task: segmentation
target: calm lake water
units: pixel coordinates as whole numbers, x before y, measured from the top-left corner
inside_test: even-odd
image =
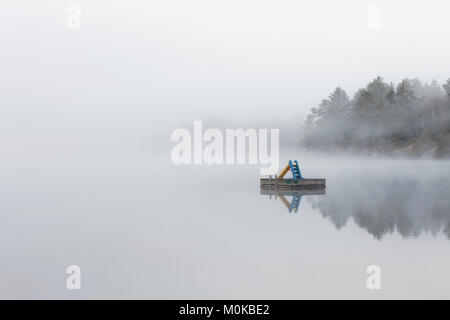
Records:
[[[168,156],[144,154],[126,156],[93,151],[80,158],[69,151],[42,155],[35,149],[31,161],[27,154],[7,155],[7,165],[1,169],[1,194],[0,243],[2,262],[0,266],[0,298],[185,298],[189,299],[244,298],[280,299],[319,298],[450,298],[450,163],[445,161],[376,160],[314,157],[294,151],[283,153],[282,164],[289,159],[299,159],[304,177],[327,178],[326,195],[302,195],[297,211],[290,212],[284,202],[290,203],[292,196],[278,197],[261,194],[259,187],[259,168],[252,166],[173,166]],[[66,288],[66,267],[73,264],[80,265],[82,273],[82,289],[71,291]],[[366,267],[374,264],[381,268],[381,290],[368,290],[366,286]]]

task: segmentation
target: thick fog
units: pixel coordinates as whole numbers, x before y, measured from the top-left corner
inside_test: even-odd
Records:
[[[377,76],[397,86],[404,79],[420,79],[422,84],[445,84],[450,75],[449,0],[344,1],[250,0],[87,1],[45,0],[39,1],[3,0],[0,12],[0,69],[0,143],[2,150],[0,173],[0,250],[4,263],[0,267],[0,297],[7,298],[254,298],[357,298],[428,297],[448,298],[450,260],[448,254],[448,162],[418,160],[354,161],[342,157],[339,167],[327,148],[308,156],[301,150],[307,116],[338,87],[343,88],[351,100]],[[305,178],[327,178],[326,193],[302,202],[297,216],[287,214],[285,206],[260,194],[258,165],[224,166],[176,166],[170,161],[171,133],[180,126],[192,130],[194,120],[202,120],[205,128],[280,128],[280,167],[297,158]],[[373,264],[382,265],[387,285],[377,296],[366,288],[366,266]],[[82,290],[67,290],[65,268],[75,264],[83,271]],[[430,129],[427,140],[442,136]],[[393,175],[388,170],[401,171],[406,165],[407,171]],[[367,166],[358,171],[354,168],[362,163]]]
[[[11,144],[23,136],[46,143],[57,136],[73,134],[76,141],[84,137],[91,141],[103,133],[112,139],[124,139],[124,130],[133,141],[139,132],[144,145],[155,139],[164,144],[166,134],[181,124],[216,117],[251,125],[253,121],[294,120],[301,123],[311,109],[338,86],[345,88],[350,96],[365,83],[379,75],[388,81],[398,82],[405,77],[418,78],[428,83],[435,79],[441,84],[449,77],[448,60],[450,45],[445,39],[450,26],[448,1],[290,1],[81,1],[65,1],[4,1],[0,15],[2,45],[0,87],[1,122]],[[71,13],[67,9],[74,5],[81,11],[79,30],[67,28],[67,22]]]

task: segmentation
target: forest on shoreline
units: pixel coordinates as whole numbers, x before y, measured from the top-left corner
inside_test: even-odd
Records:
[[[316,107],[312,108],[303,127],[302,146],[309,150],[324,151],[345,151],[358,153],[379,154],[397,156],[420,157],[424,156],[437,158],[450,157],[450,78],[442,86],[435,81],[425,85],[417,79],[405,79],[396,85],[392,83],[386,83],[381,77],[377,77],[364,88],[359,89],[351,99],[341,87],[336,88],[333,92]]]

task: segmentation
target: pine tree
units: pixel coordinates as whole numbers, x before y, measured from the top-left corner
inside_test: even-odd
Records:
[[[450,77],[446,82],[442,87],[443,87],[447,96],[450,97]]]
[[[322,100],[322,101],[317,108],[312,109],[312,113],[315,121],[317,122],[324,121],[332,121],[344,116],[348,113],[350,105],[350,101],[348,96],[344,90],[339,87],[337,87],[330,95],[327,99]]]

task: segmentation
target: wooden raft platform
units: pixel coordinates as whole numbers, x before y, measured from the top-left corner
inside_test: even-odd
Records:
[[[305,189],[305,188],[283,189],[278,189],[278,190],[266,188],[261,188],[260,190],[260,194],[262,195],[277,196],[283,195],[284,196],[293,196],[314,195],[325,195],[326,193],[326,188],[324,187],[320,187],[318,188],[309,188]]]
[[[260,179],[260,189],[272,189],[276,190],[281,189],[322,189],[326,187],[326,179],[293,179],[264,178]]]

